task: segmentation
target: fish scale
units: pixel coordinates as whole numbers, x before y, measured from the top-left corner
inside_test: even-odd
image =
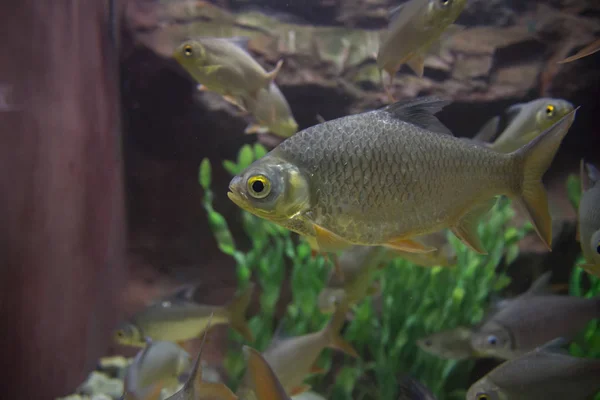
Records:
[[[327,122],[299,133],[279,146],[273,154],[296,164],[308,172],[313,193],[311,208],[319,225],[334,232],[342,232],[345,237],[358,243],[382,241],[409,232],[423,232],[438,228],[438,226],[426,226],[422,215],[446,215],[448,219],[457,220],[474,198],[484,200],[494,195],[507,193],[517,185],[517,180],[510,173],[512,159],[480,147],[470,146],[450,136],[432,133],[413,125],[394,119],[386,111],[374,111],[369,113]],[[438,201],[441,195],[451,201],[442,204]],[[344,204],[347,211],[341,214],[338,204]],[[463,184],[467,179],[475,183],[469,187]],[[498,184],[503,185],[498,194]],[[346,179],[340,180],[342,174]]]

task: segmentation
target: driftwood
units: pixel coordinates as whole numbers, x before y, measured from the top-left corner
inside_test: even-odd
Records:
[[[117,52],[110,31],[109,3],[105,1],[82,2],[74,0],[39,1],[27,0],[8,0],[0,3],[1,51],[0,76],[0,300],[1,398],[28,399],[51,399],[71,393],[86,377],[109,344],[110,334],[118,319],[116,303],[124,281],[124,254],[125,226],[121,151]]]

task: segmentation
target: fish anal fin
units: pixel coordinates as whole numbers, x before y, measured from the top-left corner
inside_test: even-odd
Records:
[[[268,129],[265,127],[258,124],[249,124],[244,131],[245,134],[252,134],[267,133]]]
[[[425,245],[417,241],[410,239],[402,238],[404,239],[392,239],[383,245],[396,251],[412,253],[416,253],[420,254],[433,252],[437,249],[434,247]]]
[[[425,58],[422,54],[418,53],[416,53],[406,61],[406,63],[415,74],[420,78],[422,78],[424,74],[424,70]]]
[[[291,389],[289,393],[289,395],[293,397],[294,396],[298,395],[310,390],[311,388],[311,386],[307,384],[302,384],[304,385],[297,386]]]
[[[417,126],[427,130],[441,134],[453,135],[451,131],[446,127],[442,123],[435,115],[451,102],[435,97],[421,97],[416,99],[402,100],[381,108],[380,110],[387,112],[393,117],[400,120]]]
[[[313,223],[313,225],[315,232],[315,237],[316,243],[320,252],[333,252],[345,249],[353,245],[351,243],[332,232]]]
[[[203,381],[199,386],[198,391],[201,398],[207,398],[223,400],[237,400],[238,398],[227,386],[222,383],[209,382]]]
[[[452,227],[451,230],[461,241],[474,251],[480,254],[488,254],[484,247],[478,234],[477,230],[479,222],[484,215],[493,207],[496,202],[496,198],[492,198],[492,199],[477,205],[461,218],[456,226]]]

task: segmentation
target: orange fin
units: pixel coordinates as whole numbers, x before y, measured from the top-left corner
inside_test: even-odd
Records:
[[[319,251],[324,252],[332,252],[342,250],[352,246],[352,243],[349,242],[330,231],[315,224],[313,224],[315,231],[316,236],[315,237],[317,246]]]
[[[482,243],[477,231],[480,220],[496,203],[496,198],[491,198],[493,199],[477,205],[461,218],[457,225],[451,228],[451,231],[467,246],[474,251],[480,254],[488,254]]]
[[[437,249],[434,247],[428,246],[414,240],[410,239],[397,239],[388,241],[384,246],[392,249],[398,251],[413,253],[427,253],[435,251]]]
[[[289,394],[291,396],[295,396],[303,393],[311,389],[311,386],[306,384],[305,384],[292,388]]]
[[[238,398],[227,386],[222,383],[209,382],[203,381],[199,386],[199,398],[208,398],[222,400],[237,400]]]
[[[247,370],[249,374],[251,387],[255,394],[256,398],[260,399],[281,400],[289,399],[284,389],[276,375],[270,366],[261,354],[253,348],[247,346],[243,346],[243,351],[247,361]],[[242,398],[246,398],[248,396],[242,396]]]
[[[324,369],[316,365],[313,365],[313,367],[311,367],[310,372],[312,374],[325,374],[327,371]]]

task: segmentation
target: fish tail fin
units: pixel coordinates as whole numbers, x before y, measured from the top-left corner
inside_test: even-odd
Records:
[[[254,340],[253,335],[247,323],[245,315],[251,300],[254,289],[254,284],[251,283],[242,293],[235,297],[227,307],[229,314],[231,327],[241,334],[247,341],[253,342]]]
[[[340,336],[340,331],[346,319],[346,314],[349,308],[348,302],[344,299],[339,302],[342,304],[337,304],[335,312],[328,324],[324,329],[325,334],[328,336],[329,340],[328,346],[341,351],[355,358],[359,358],[359,355],[353,347]]]
[[[520,190],[513,198],[526,212],[538,234],[550,251],[551,250],[552,234],[552,222],[548,206],[547,194],[542,183],[542,177],[549,167],[554,158],[563,139],[566,135],[574,120],[577,108],[565,116],[531,142],[510,154],[516,157],[521,166],[523,175]]]
[[[264,87],[268,90],[270,85],[274,82],[275,79],[280,71],[282,67],[284,62],[281,58],[277,63],[273,70],[272,70],[266,74],[267,82],[266,87]]]

